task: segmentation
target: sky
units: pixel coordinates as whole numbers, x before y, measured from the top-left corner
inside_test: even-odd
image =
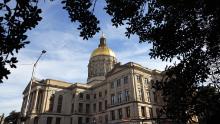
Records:
[[[4,80],[4,84],[0,84],[0,116],[3,112],[6,116],[13,110],[20,111],[22,102],[22,93],[27,85],[31,78],[31,73],[33,69],[33,65],[41,53],[42,49],[48,51],[41,58],[38,63],[35,71],[34,76],[39,79],[53,79],[60,80],[73,83],[76,82],[86,83],[87,77],[87,67],[91,53],[98,46],[101,33],[97,33],[94,37],[88,40],[84,40],[79,36],[78,23],[74,23],[70,22],[67,11],[62,9],[62,5],[59,0],[55,0],[57,1],[51,2],[46,1],[39,4],[42,9],[42,15],[43,19],[36,28],[31,30],[27,32],[28,38],[31,42],[23,49],[21,49],[17,55],[19,61],[16,69],[12,69],[8,80]],[[134,62],[151,69],[156,69],[161,71],[165,68],[167,64],[169,65],[172,63],[164,62],[158,59],[150,59],[149,51],[152,45],[147,43],[138,43],[138,37],[134,35],[129,39],[124,35],[125,29],[125,25],[118,28],[113,27],[111,23],[111,18],[107,15],[103,9],[104,3],[98,1],[96,5],[95,13],[100,21],[101,30],[105,35],[107,39],[107,44],[115,53],[118,61],[124,64],[128,62]]]

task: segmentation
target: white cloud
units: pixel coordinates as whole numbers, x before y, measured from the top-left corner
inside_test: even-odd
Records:
[[[43,14],[44,17],[47,17],[48,21],[44,20],[44,22],[40,23],[36,29],[29,32],[28,31],[29,39],[32,42],[26,48],[21,50],[18,55],[19,62],[18,64],[18,68],[12,70],[12,72],[8,80],[4,80],[5,82],[4,84],[0,84],[0,114],[3,112],[7,114],[13,110],[20,111],[22,100],[22,93],[27,84],[31,77],[31,73],[33,68],[33,64],[36,60],[40,54],[43,49],[47,50],[47,54],[43,55],[38,64],[36,70],[35,77],[40,78],[49,78],[61,80],[71,82],[86,82],[87,76],[87,66],[91,52],[97,47],[99,40],[100,34],[98,34],[92,39],[87,40],[83,40],[79,36],[79,31],[72,27],[73,25],[70,26],[69,22],[60,22],[60,17],[53,13],[51,17],[47,15],[54,9],[52,9],[53,3],[47,8],[46,9],[46,13]],[[117,56],[118,60],[124,63],[131,61],[141,64],[149,68],[156,68],[162,70],[165,66],[166,62],[162,62],[158,60],[151,60],[148,55],[151,45],[144,43],[139,45],[138,41],[137,36],[133,36],[129,39],[126,38],[124,34],[125,30],[125,26],[117,28],[112,27],[110,23],[106,23],[104,27],[103,31],[106,35],[109,46],[115,51]],[[54,24],[58,24],[62,23],[61,25],[57,25],[53,26]],[[53,4],[57,5],[56,3]]]
[[[12,111],[14,110],[19,111],[20,111],[22,102],[22,99],[21,99],[17,97],[18,98],[13,98],[5,100],[0,100],[1,112],[0,110],[1,114],[3,112],[7,115]]]

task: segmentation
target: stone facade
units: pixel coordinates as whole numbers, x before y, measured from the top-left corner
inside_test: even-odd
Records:
[[[34,80],[31,88],[30,101],[27,111],[27,116],[29,117],[25,122],[25,124],[120,124],[118,123],[127,124],[139,124],[143,123],[148,124],[156,123],[151,120],[146,120],[142,122],[140,120],[156,118],[159,114],[159,110],[163,102],[159,93],[152,88],[152,85],[161,79],[161,72],[156,70],[151,70],[133,62],[129,62],[123,65],[117,62],[115,55],[112,52],[110,48],[107,48],[105,37],[101,37],[99,47],[98,46],[99,51],[95,50],[95,53],[93,52],[88,65],[88,79],[87,83],[70,83],[51,79],[39,80]],[[23,92],[23,103],[21,111],[24,115],[25,110],[24,110],[27,103],[27,97],[29,88],[29,84]],[[100,48],[102,47],[106,47],[105,49]]]

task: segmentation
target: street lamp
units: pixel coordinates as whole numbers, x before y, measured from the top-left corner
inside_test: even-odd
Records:
[[[29,104],[30,100],[29,102],[30,98],[30,94],[33,81],[34,74],[36,66],[42,55],[46,53],[45,49],[44,51],[43,49],[40,55],[36,61],[33,66],[32,75],[31,76],[30,85],[28,91],[27,100],[24,111],[24,117],[28,116],[27,115],[27,108]]]

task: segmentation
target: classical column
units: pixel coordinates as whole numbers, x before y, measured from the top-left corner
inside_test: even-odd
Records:
[[[35,112],[37,112],[36,107],[37,109],[38,96],[39,91],[38,88],[35,92],[35,97],[33,98],[35,98],[33,106],[33,112],[37,113]]]

